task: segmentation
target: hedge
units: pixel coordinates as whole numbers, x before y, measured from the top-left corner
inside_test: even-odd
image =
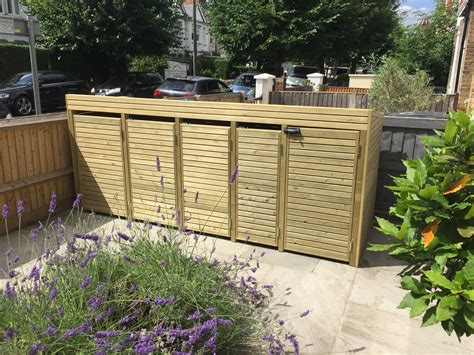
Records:
[[[17,73],[31,70],[30,63],[29,48],[25,45],[17,45],[0,43],[0,82],[5,80],[14,74]],[[37,61],[39,70],[47,70],[49,61],[49,51],[37,48]]]

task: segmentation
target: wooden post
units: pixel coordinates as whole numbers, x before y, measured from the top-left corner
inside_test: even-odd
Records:
[[[231,240],[235,242],[237,240],[238,226],[238,181],[238,174],[236,180],[230,185],[229,190],[229,202],[230,218],[229,218],[231,226],[230,231],[230,236]],[[230,158],[230,162],[229,173],[232,174],[235,168],[238,164],[238,151],[237,122],[231,122],[230,135],[229,146]]]
[[[126,214],[128,219],[131,220],[133,219],[133,205],[131,185],[131,179],[130,160],[129,155],[130,157],[128,138],[128,132],[127,121],[128,115],[121,113],[121,135],[123,167],[124,181],[125,194],[126,204]]]
[[[348,108],[356,108],[357,100],[357,96],[356,92],[351,92],[349,96],[349,104]]]
[[[279,160],[278,167],[279,171],[277,205],[277,235],[278,239],[277,242],[279,252],[284,250],[284,244],[286,237],[286,221],[287,199],[288,171],[289,143],[289,136],[284,131],[287,125],[282,125],[282,129],[280,134],[279,155]]]
[[[69,133],[70,143],[74,173],[75,194],[80,193],[81,189],[80,188],[80,181],[78,164],[77,145],[75,137],[74,116],[74,111],[70,110],[67,110],[68,122],[68,129]]]
[[[176,201],[175,205],[176,213],[179,213],[180,218],[175,220],[177,224],[176,226],[178,229],[184,226],[184,216],[185,212],[184,195],[184,179],[182,155],[182,133],[181,129],[182,119],[180,118],[175,118],[174,135],[174,155],[175,165],[175,185]]]

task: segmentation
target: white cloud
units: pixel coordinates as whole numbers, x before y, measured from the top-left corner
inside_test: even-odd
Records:
[[[411,6],[407,5],[403,5],[399,7],[399,12],[403,18],[403,20],[404,24],[408,25],[412,25],[417,24],[422,16],[427,14],[433,11],[429,9],[424,7],[420,8],[415,8]]]

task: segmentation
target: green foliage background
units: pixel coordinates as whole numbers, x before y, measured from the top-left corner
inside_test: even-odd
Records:
[[[409,291],[398,308],[410,308],[410,317],[423,315],[422,326],[428,326],[440,323],[444,330],[449,334],[454,332],[459,338],[474,334],[474,183],[474,123],[471,119],[472,112],[451,112],[444,132],[436,132],[439,137],[426,137],[424,142],[427,147],[423,161],[419,159],[405,161],[406,175],[394,179],[396,185],[388,188],[395,192],[397,200],[390,213],[404,221],[399,225],[379,217],[378,224],[381,231],[393,239],[389,244],[372,245],[369,249],[375,251],[387,251],[395,258],[405,261],[409,264],[400,274],[402,288]]]
[[[7,78],[16,73],[27,71],[31,71],[30,63],[29,50],[28,46],[5,44],[0,43],[0,82],[7,79]],[[37,49],[37,61],[39,70],[48,70],[49,55],[49,51],[42,49]]]

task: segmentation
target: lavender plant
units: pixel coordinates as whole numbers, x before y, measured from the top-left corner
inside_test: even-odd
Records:
[[[274,297],[272,285],[260,286],[253,275],[259,267],[259,259],[264,256],[253,253],[245,260],[234,256],[231,260],[221,261],[214,256],[215,249],[208,253],[198,252],[202,237],[186,230],[178,231],[158,224],[126,222],[120,227],[94,232],[80,231],[67,234],[61,219],[49,217],[47,223],[33,230],[31,237],[43,250],[30,269],[22,272],[12,269],[8,273],[9,278],[0,297],[0,353],[23,353],[36,354],[44,352],[59,353],[77,352],[102,354],[116,352],[132,352],[138,354],[162,353],[167,354],[262,352],[278,354],[289,348],[299,354],[297,337],[286,330],[284,320],[276,319],[270,308]],[[78,194],[68,218],[75,218],[81,226],[82,211]],[[47,249],[42,239],[57,239],[54,249]],[[50,213],[55,213],[57,196],[53,194],[49,208]],[[237,174],[237,167],[229,182],[233,183]],[[305,317],[309,311],[303,311],[298,317]],[[24,212],[22,201],[21,208],[20,219]],[[157,159],[157,171],[162,170]],[[8,210],[3,217],[8,218]],[[8,255],[10,265],[11,250]]]

